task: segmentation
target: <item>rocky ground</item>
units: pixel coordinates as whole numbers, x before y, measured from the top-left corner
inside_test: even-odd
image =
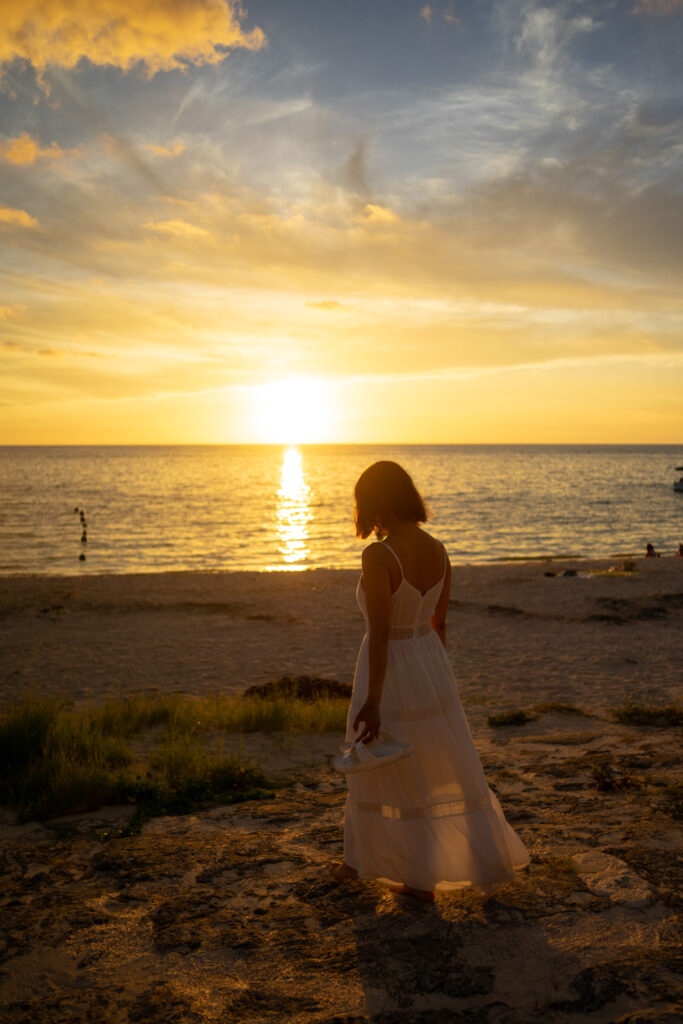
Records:
[[[278,765],[292,755],[276,798],[148,821],[139,834],[118,834],[132,808],[19,826],[6,814],[2,834],[0,1017],[9,1024],[68,1024],[87,1021],[156,1024],[200,1022],[322,1024],[441,1024],[446,1021],[490,1024],[672,1024],[683,1020],[679,907],[682,850],[673,785],[679,782],[680,735],[674,729],[628,727],[597,718],[547,714],[524,727],[476,727],[475,739],[492,785],[532,854],[531,868],[489,898],[474,891],[440,895],[431,907],[388,892],[377,883],[336,886],[327,875],[327,862],[340,855],[344,783],[329,767],[339,737],[328,737],[313,764],[306,764],[307,739],[255,740],[267,770],[269,741]]]

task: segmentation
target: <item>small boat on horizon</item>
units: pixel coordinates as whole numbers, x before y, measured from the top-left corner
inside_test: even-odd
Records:
[[[673,490],[677,492],[683,492],[683,476],[681,476],[678,481],[673,482]],[[678,466],[680,467],[676,467],[676,471],[683,472],[683,466]]]

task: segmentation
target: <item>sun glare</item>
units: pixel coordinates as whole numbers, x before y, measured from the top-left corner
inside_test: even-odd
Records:
[[[292,569],[301,569],[310,553],[307,544],[309,523],[312,519],[312,511],[309,504],[310,490],[305,478],[301,453],[295,448],[290,447],[284,451],[281,472],[281,484],[278,494],[278,505],[276,514],[279,548],[285,567]]]
[[[310,378],[275,381],[253,389],[253,413],[256,434],[260,442],[291,445],[324,442],[329,441],[333,415],[329,385],[323,380]]]

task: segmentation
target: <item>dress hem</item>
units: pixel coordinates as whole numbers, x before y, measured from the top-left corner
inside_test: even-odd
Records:
[[[362,874],[359,869],[347,861],[348,866],[357,871],[359,881],[365,882],[374,881],[386,886],[397,886],[406,885],[417,890],[440,892],[452,892],[464,890],[479,890],[490,896],[501,887],[514,880],[515,875],[527,869],[531,862],[530,858],[524,864],[514,865],[510,873],[506,873],[504,877],[495,882],[487,883],[474,882],[470,880],[455,881],[441,880],[428,886],[423,883],[415,884],[404,879],[392,879],[387,876],[370,873]]]

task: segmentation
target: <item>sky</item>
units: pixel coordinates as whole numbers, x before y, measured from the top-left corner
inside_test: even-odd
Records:
[[[0,444],[246,443],[677,443],[683,440],[683,0],[431,0],[255,0],[242,6],[217,0],[3,0],[0,54]]]

